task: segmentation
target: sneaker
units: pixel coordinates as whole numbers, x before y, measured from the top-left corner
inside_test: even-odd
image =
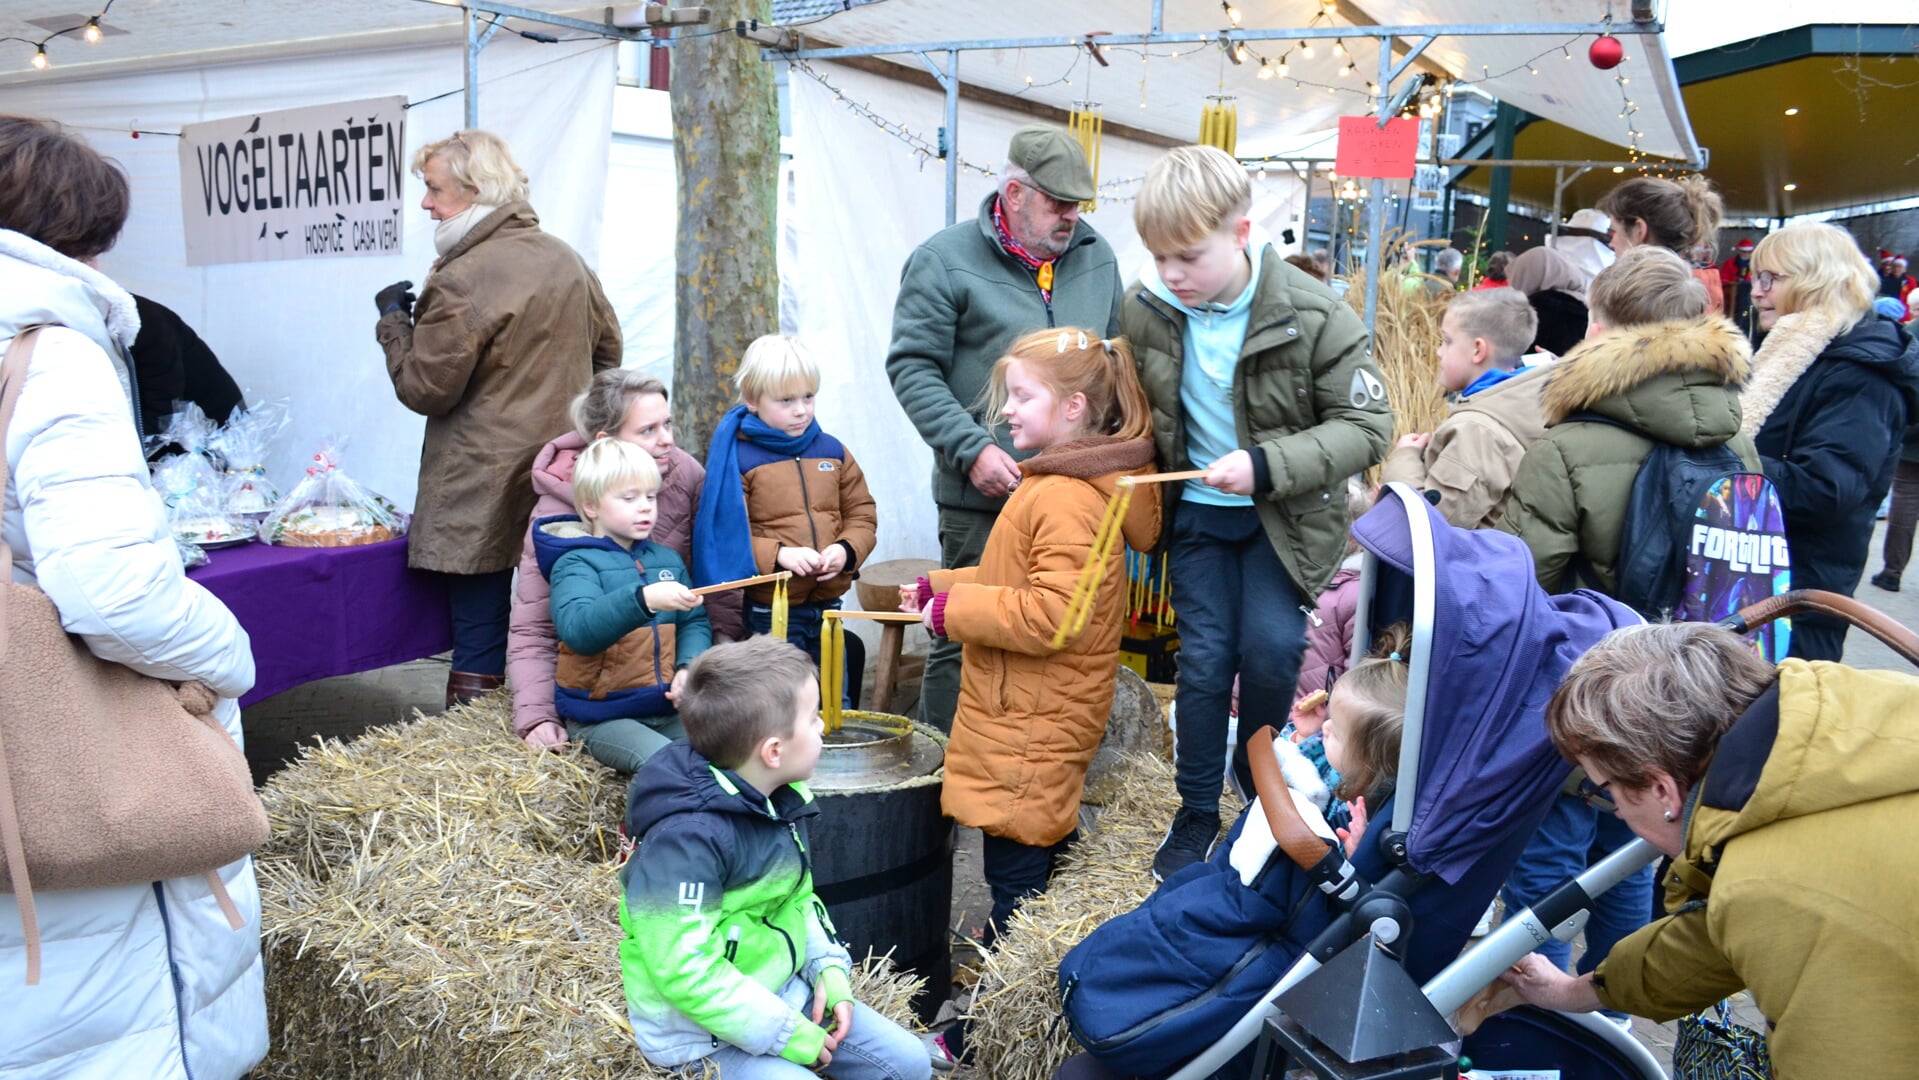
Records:
[[[1471,932],[1471,937],[1476,939],[1487,936],[1493,928],[1497,912],[1497,901],[1495,900],[1486,910]]]
[[[958,1062],[946,1045],[943,1034],[928,1033],[921,1036],[921,1040],[928,1052],[932,1068],[937,1072],[945,1073],[953,1071]]]
[[[1883,590],[1896,593],[1900,591],[1900,577],[1883,571],[1871,577],[1870,583],[1876,587]]]
[[[1216,845],[1221,826],[1219,815],[1215,812],[1204,812],[1182,807],[1177,813],[1154,856],[1152,871],[1155,881],[1162,881],[1186,867],[1210,858]]]

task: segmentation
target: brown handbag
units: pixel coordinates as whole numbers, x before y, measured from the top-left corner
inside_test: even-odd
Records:
[[[27,951],[26,984],[39,981],[40,944],[32,890],[80,889],[205,875],[230,925],[237,931],[245,925],[216,870],[256,850],[270,830],[243,753],[212,713],[217,696],[200,682],[176,685],[95,656],[84,643],[64,630],[55,606],[40,588],[9,582],[0,587],[0,850],[0,891],[16,893]],[[40,327],[18,333],[0,362],[0,491],[11,480],[4,442]],[[0,571],[11,571],[12,548],[0,539]]]

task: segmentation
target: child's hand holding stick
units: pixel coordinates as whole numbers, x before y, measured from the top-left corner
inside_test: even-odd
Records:
[[[788,571],[777,572],[712,584],[689,590],[693,596],[704,596],[712,593],[740,589],[754,585],[773,582],[792,577],[792,573]]]

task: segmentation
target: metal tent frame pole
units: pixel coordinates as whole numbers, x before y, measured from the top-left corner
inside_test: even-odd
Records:
[[[1384,263],[1384,238],[1386,215],[1386,179],[1375,177],[1370,182],[1366,268],[1366,287],[1362,317],[1370,340],[1375,328],[1381,274]],[[1376,126],[1383,129],[1396,112],[1396,99],[1401,96],[1390,91],[1392,81],[1404,73],[1435,39],[1437,35],[1425,34],[1410,45],[1405,56],[1395,65],[1390,46],[1384,39],[1380,42]]]
[[[671,39],[654,37],[644,28],[615,26],[610,21],[600,23],[509,5],[492,3],[488,0],[477,0],[461,5],[465,43],[464,66],[464,129],[470,130],[479,127],[479,56],[508,18],[537,23],[593,34],[617,41],[640,41],[669,46]],[[483,28],[479,17],[484,15],[494,16]]]

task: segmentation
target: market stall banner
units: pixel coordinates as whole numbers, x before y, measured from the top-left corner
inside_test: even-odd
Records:
[[[185,227],[186,263],[193,266],[258,261],[401,253],[406,157],[404,97],[394,96],[235,117],[183,126],[180,144],[181,193]]]

